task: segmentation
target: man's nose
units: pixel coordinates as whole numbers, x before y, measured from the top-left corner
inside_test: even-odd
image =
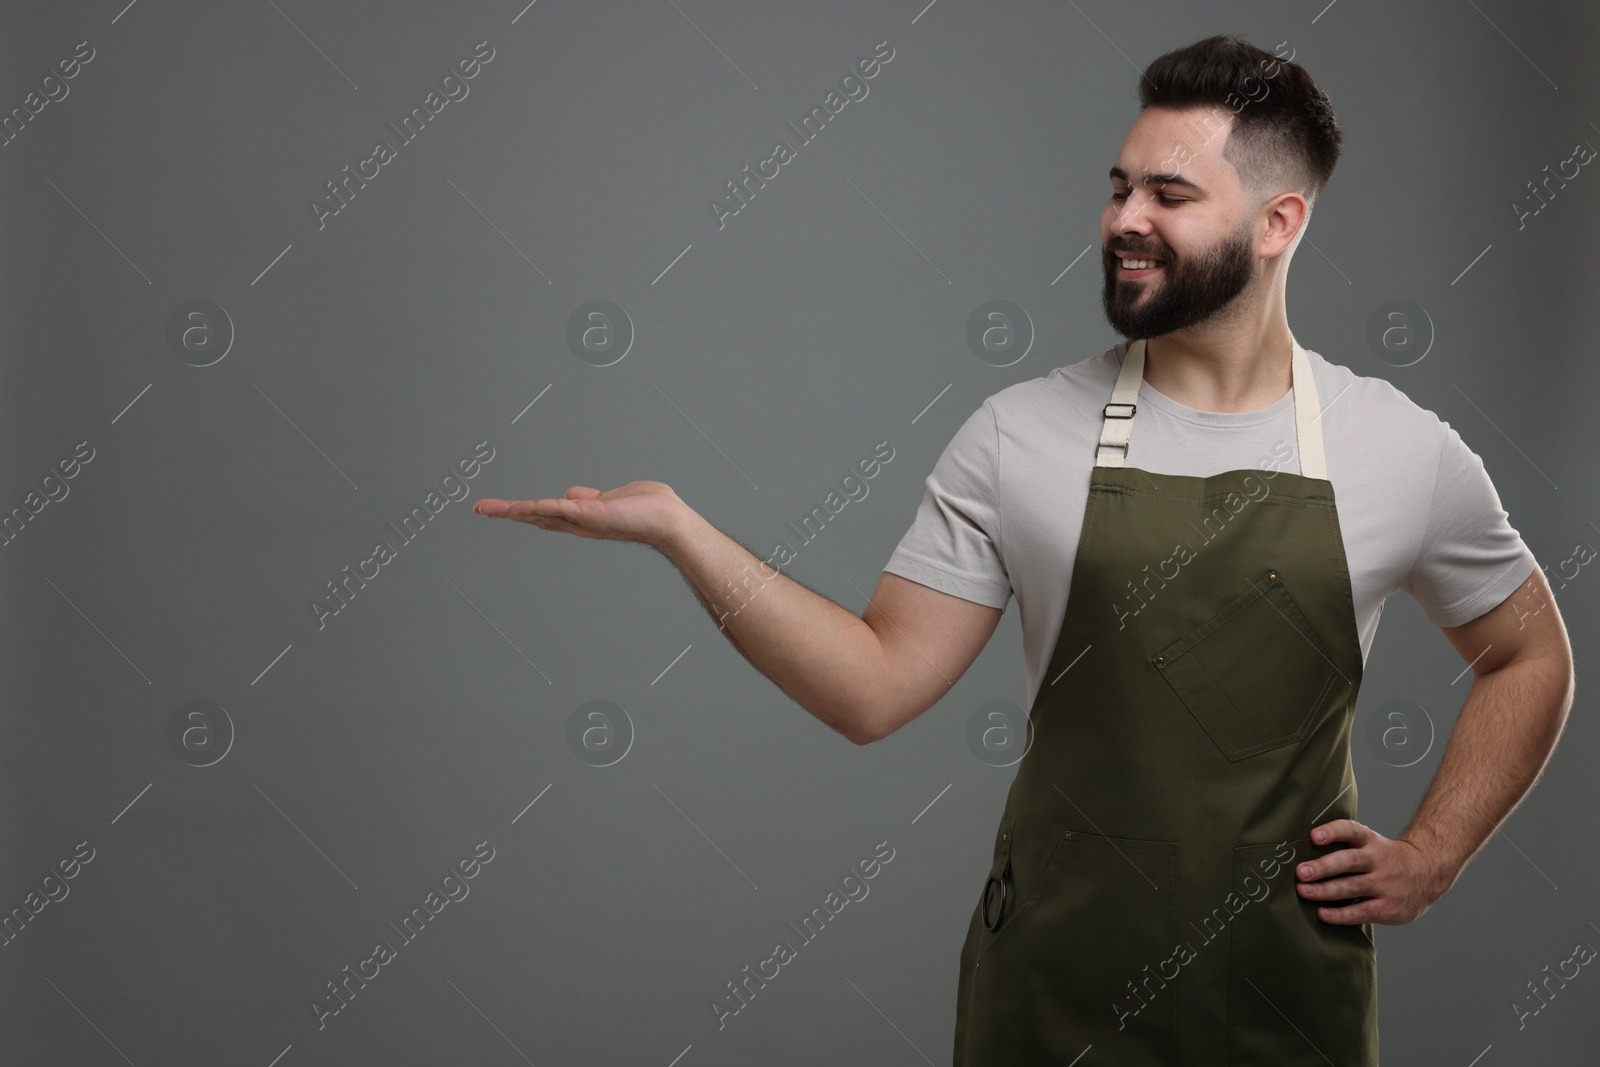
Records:
[[[1151,227],[1147,207],[1149,202],[1140,194],[1134,193],[1121,203],[1113,220],[1113,231],[1120,233],[1128,233],[1149,234]]]

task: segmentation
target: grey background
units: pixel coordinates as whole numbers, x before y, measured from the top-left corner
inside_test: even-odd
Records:
[[[1214,32],[1242,32],[1267,51],[1287,40],[1341,113],[1347,148],[1291,274],[1290,325],[1308,348],[1394,384],[1456,427],[1486,462],[1515,525],[1551,569],[1596,534],[1593,300],[1599,178],[1589,166],[1519,232],[1510,204],[1581,140],[1600,145],[1593,8],[1468,3],[988,4],[442,4],[178,3],[7,5],[0,34],[0,109],[9,111],[85,38],[97,55],[0,155],[5,279],[3,506],[9,512],[84,439],[96,456],[0,555],[7,696],[0,745],[0,913],[16,908],[82,840],[96,855],[0,954],[0,1043],[7,1063],[949,1063],[958,955],[1010,777],[967,751],[966,720],[985,700],[1024,700],[1020,631],[1014,607],[969,674],[930,712],[878,745],[852,747],[792,702],[734,652],[667,562],[650,550],[479,519],[470,502],[657,478],[763,556],[879,440],[896,455],[792,565],[791,575],[859,614],[948,437],[987,395],[1113,344],[1099,307],[1098,226],[1110,164],[1136,112],[1136,73],[1159,53]],[[1378,930],[1385,1062],[1586,1064],[1600,1057],[1599,978],[1586,969],[1520,1031],[1511,1004],[1582,940],[1600,946],[1600,878],[1590,828],[1597,740],[1582,682],[1564,741],[1533,794],[1422,921]],[[1355,748],[1364,822],[1397,835],[1422,795],[1469,682],[1452,648],[1403,595],[1391,602],[1363,684]],[[869,89],[720,231],[706,203],[884,39],[897,51]],[[883,840],[896,850],[870,889],[720,1031],[708,1005]],[[496,58],[320,232],[307,203],[485,39]],[[469,887],[320,1031],[310,1003],[482,840],[497,850]],[[321,631],[308,605],[484,439],[496,457]],[[967,315],[996,297],[1024,307],[1037,333],[1026,359],[998,369],[966,349]],[[1421,763],[1398,769],[1363,741],[1374,709],[1399,698],[1425,708],[1441,735]],[[1394,298],[1424,306],[1438,335],[1421,363],[1389,367],[1364,341],[1372,310]],[[626,359],[599,369],[566,347],[568,316],[594,297],[620,304],[638,332]],[[168,315],[194,298],[225,308],[238,335],[220,363],[191,367],[166,345]],[[237,733],[222,760],[195,768],[167,743],[174,710],[190,699],[219,703]],[[573,710],[597,698],[624,708],[634,734],[625,758],[596,769],[567,744]],[[1557,594],[1583,672],[1597,623],[1600,579],[1586,566]]]

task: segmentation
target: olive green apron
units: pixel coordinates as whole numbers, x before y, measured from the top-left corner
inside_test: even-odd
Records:
[[[1146,344],[1126,343],[1092,476],[1062,629],[1030,717],[1032,740],[1017,770],[996,835],[991,868],[961,952],[954,1067],[1210,1065],[1377,1067],[1376,957],[1371,925],[1331,924],[1316,917],[1318,904],[1297,894],[1295,865],[1333,850],[1310,842],[1312,826],[1357,813],[1349,738],[1363,665],[1333,487],[1327,479],[1317,397],[1307,354],[1295,341],[1292,374],[1301,474],[1242,468],[1207,477],[1156,474],[1125,465]]]

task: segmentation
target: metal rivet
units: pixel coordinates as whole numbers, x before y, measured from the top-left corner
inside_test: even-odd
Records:
[[[1276,582],[1278,578],[1278,575],[1276,571],[1269,571],[1267,578],[1269,582]]]
[[[1160,666],[1164,665],[1165,660],[1163,656],[1159,655],[1155,657],[1154,662],[1155,665]]]
[[[1073,836],[1073,832],[1067,831],[1064,835],[1066,839],[1071,839]]]

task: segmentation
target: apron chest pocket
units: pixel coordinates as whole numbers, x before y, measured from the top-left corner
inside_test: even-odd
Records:
[[[1251,588],[1152,657],[1151,662],[1228,760],[1237,761],[1301,741],[1343,678],[1322,648],[1321,639],[1295,601],[1280,571],[1270,568],[1254,579]]]

